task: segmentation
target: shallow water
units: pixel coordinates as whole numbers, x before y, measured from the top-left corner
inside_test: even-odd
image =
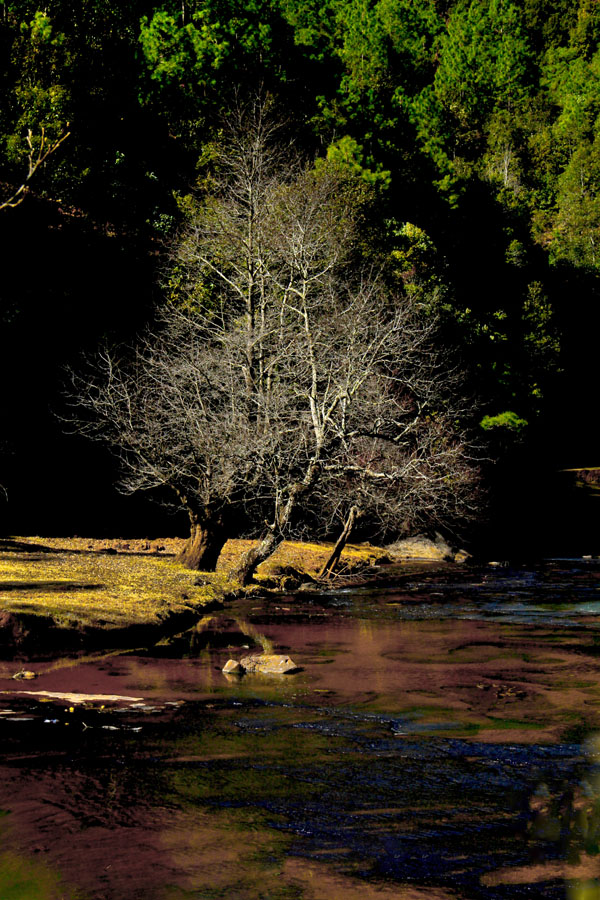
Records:
[[[595,562],[557,561],[536,569],[451,570],[401,579],[398,585],[268,601],[253,600],[155,648],[26,663],[39,677],[27,682],[10,680],[24,660],[0,665],[0,779],[0,900],[119,900],[189,898],[308,898],[398,898],[402,900],[539,897],[595,900],[600,897],[600,680],[600,566]],[[262,648],[289,653],[302,670],[292,676],[228,678],[220,672],[225,660]],[[50,700],[25,691],[78,692],[98,697],[85,703]],[[101,695],[131,698],[103,702]]]

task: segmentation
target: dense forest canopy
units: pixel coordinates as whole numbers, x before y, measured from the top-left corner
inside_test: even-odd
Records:
[[[593,465],[593,413],[600,235],[600,2],[596,0],[325,0],[216,0],[151,3],[146,0],[47,0],[4,0],[0,4],[0,216],[3,254],[0,315],[3,398],[0,481],[9,493],[2,515],[11,529],[64,527],[57,506],[90,531],[112,473],[105,457],[64,438],[49,409],[57,409],[62,366],[103,340],[125,340],[140,330],[157,298],[178,287],[165,273],[166,250],[188,216],[194,192],[203,192],[206,166],[222,133],[222,122],[242,94],[260,91],[271,95],[285,120],[286,139],[304,153],[325,157],[365,180],[373,196],[363,227],[365,249],[392,262],[399,290],[432,306],[470,370],[490,457],[502,460],[488,472],[500,495],[510,481],[514,494],[562,466]],[[86,482],[87,503],[68,499],[67,472]]]

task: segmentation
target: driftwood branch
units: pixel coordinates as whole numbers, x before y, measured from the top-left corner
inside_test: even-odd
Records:
[[[340,535],[338,538],[331,554],[325,563],[318,575],[318,579],[330,578],[335,568],[348,541],[355,524],[360,515],[358,507],[352,506],[349,512]]]

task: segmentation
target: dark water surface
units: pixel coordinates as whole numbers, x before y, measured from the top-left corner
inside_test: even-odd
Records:
[[[600,900],[600,676],[600,563],[556,560],[536,569],[492,568],[423,573],[392,587],[338,591],[322,596],[251,601],[155,648],[26,663],[39,677],[29,682],[10,680],[20,663],[0,663],[0,874],[0,900],[183,900],[187,898],[259,898],[447,900],[451,898],[559,898]],[[228,678],[220,672],[225,661],[248,653],[246,648],[289,653],[302,670],[290,676]],[[96,699],[45,697],[24,691],[87,693]]]

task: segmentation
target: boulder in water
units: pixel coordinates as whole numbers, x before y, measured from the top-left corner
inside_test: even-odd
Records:
[[[240,660],[240,664],[246,672],[250,673],[271,674],[286,674],[297,671],[299,668],[288,655],[267,654],[255,655],[245,657]]]
[[[224,674],[243,674],[245,670],[244,669],[240,662],[229,658],[222,670]]]

